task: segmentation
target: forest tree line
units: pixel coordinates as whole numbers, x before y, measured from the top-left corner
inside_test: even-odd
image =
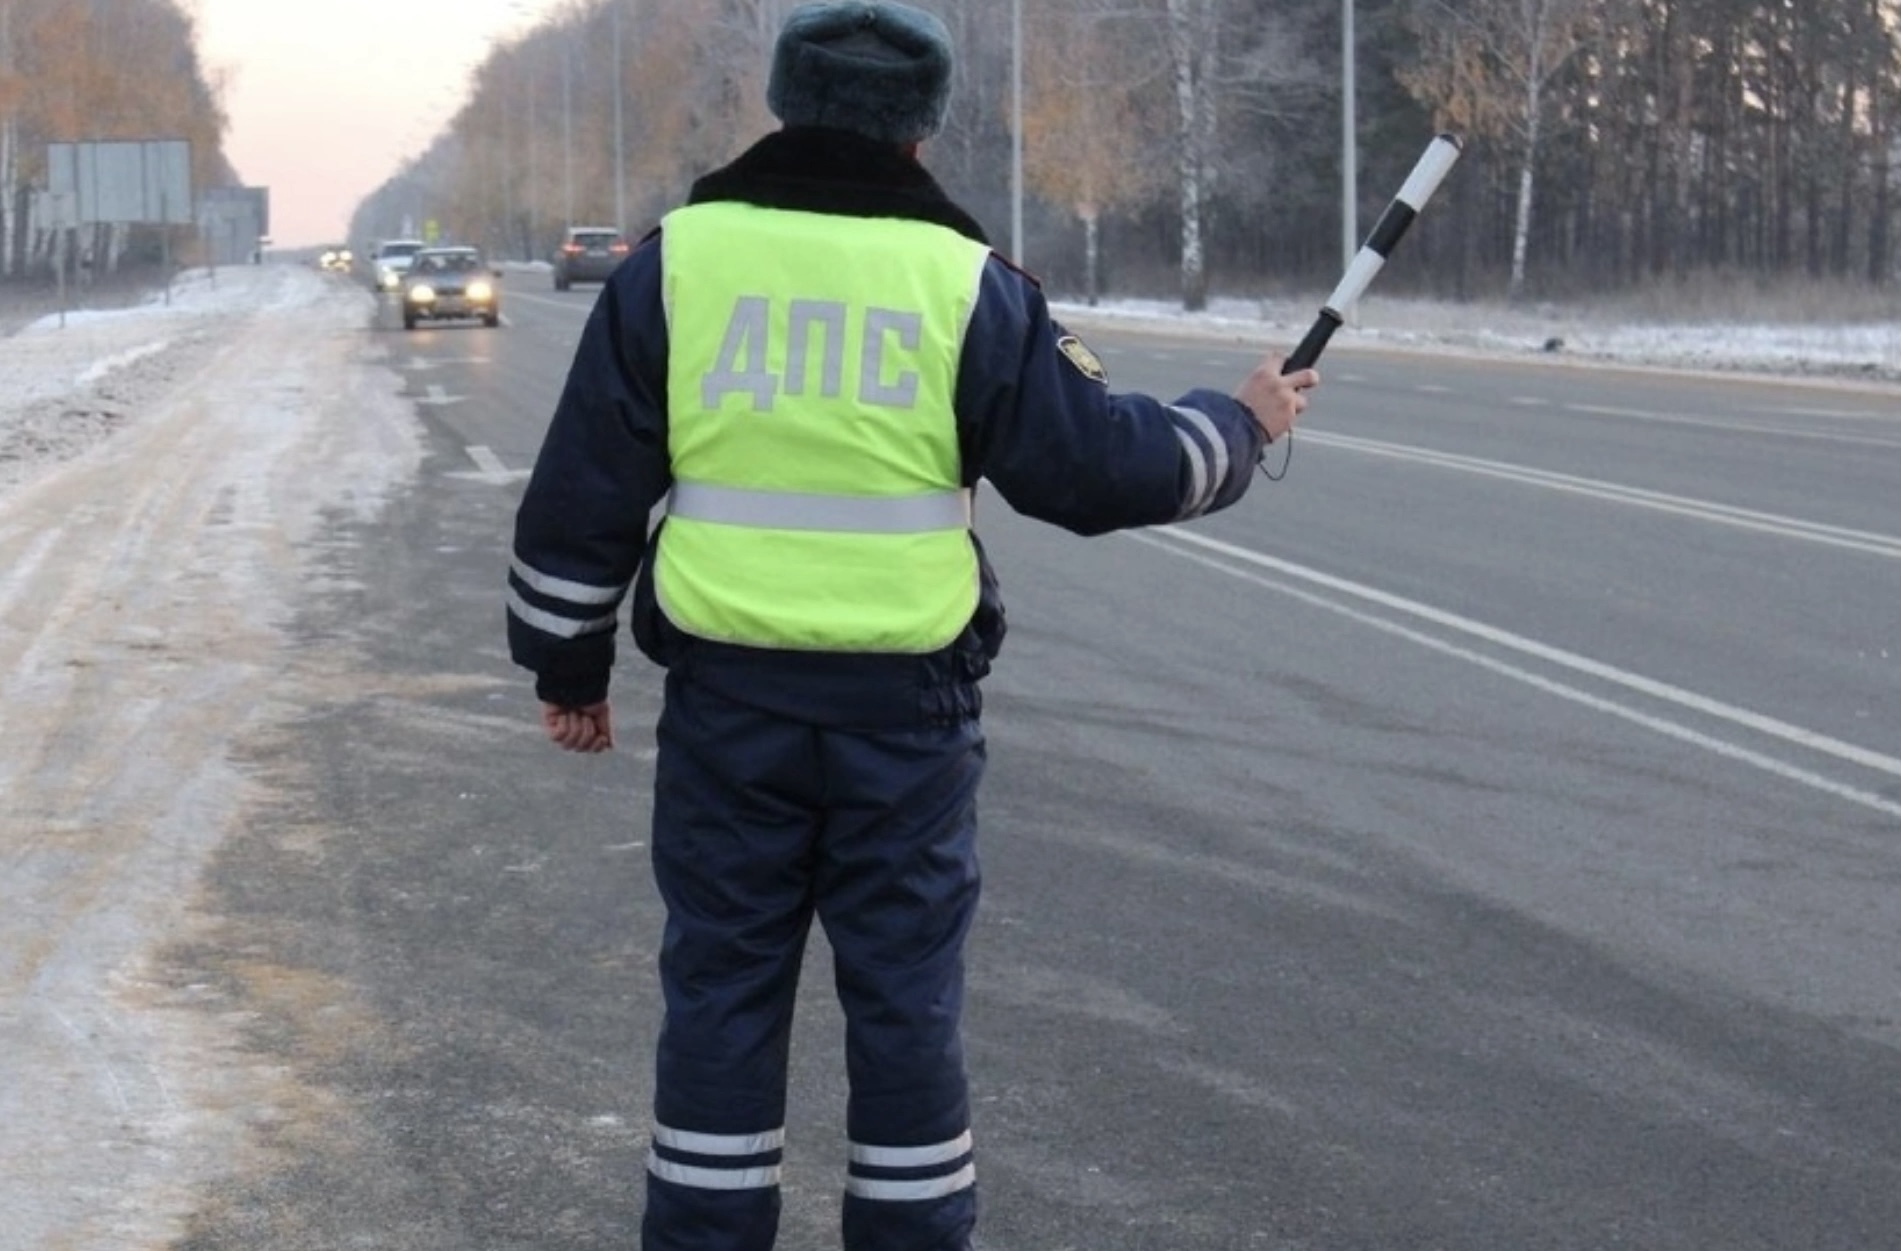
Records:
[[[1463,136],[1467,152],[1384,283],[1453,295],[1574,295],[1705,273],[1898,285],[1897,157],[1901,155],[1901,0],[1353,0],[1356,223],[1369,227],[1433,132]],[[921,0],[949,25],[959,51],[949,124],[926,148],[926,163],[1005,247],[1060,289],[1176,292],[1192,308],[1223,287],[1312,286],[1337,274],[1342,254],[1342,25],[1350,0]],[[349,233],[360,243],[424,221],[505,255],[545,256],[568,222],[615,222],[637,233],[679,200],[692,180],[774,125],[761,100],[773,40],[793,0],[568,0],[549,20],[488,51],[451,126],[361,205]],[[43,264],[51,240],[28,229],[30,196],[44,185],[47,142],[171,136],[191,140],[197,187],[235,183],[220,146],[226,123],[186,0],[0,0],[0,276]],[[116,229],[84,244],[109,258],[133,245],[138,232]],[[1022,197],[1012,197],[1013,147],[1021,144]]]
[[[57,232],[35,222],[31,209],[33,193],[47,189],[47,144],[123,140],[184,139],[192,145],[192,185],[200,190],[237,182],[221,148],[227,122],[213,81],[200,61],[195,21],[178,0],[0,0],[0,278],[43,273],[59,249],[95,260],[102,269],[116,268],[131,249],[161,253],[160,228],[105,224],[80,232]],[[183,242],[191,239],[191,228],[171,228]]]
[[[1459,133],[1467,151],[1384,283],[1450,295],[1577,296],[1705,273],[1897,285],[1896,152],[1901,143],[1901,0],[1353,0],[1356,229],[1368,229],[1435,132]],[[925,147],[924,161],[1006,251],[1021,237],[1023,262],[1058,289],[1168,292],[1199,308],[1212,290],[1325,283],[1343,264],[1343,38],[1347,0],[922,0],[950,27],[959,54],[948,126]],[[544,257],[569,221],[645,230],[702,174],[775,124],[761,104],[773,40],[791,0],[573,0],[554,17],[489,53],[449,130],[359,207],[352,237],[380,238],[423,222],[504,255]],[[1014,85],[1020,75],[1023,191],[1012,196]]]

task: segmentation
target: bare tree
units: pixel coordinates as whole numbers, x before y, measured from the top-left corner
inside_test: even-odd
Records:
[[[1523,294],[1533,209],[1534,187],[1549,93],[1556,78],[1595,38],[1609,35],[1617,25],[1607,0],[1417,0],[1408,15],[1419,40],[1419,61],[1402,74],[1406,81],[1437,108],[1446,123],[1468,133],[1495,138],[1515,136],[1521,144],[1508,292],[1514,300]]]
[[[20,123],[19,110],[26,91],[15,66],[12,35],[14,0],[0,0],[0,278],[11,276],[16,268],[17,190],[20,183],[17,173]]]
[[[1192,311],[1206,308],[1209,284],[1208,265],[1209,214],[1223,180],[1244,162],[1226,152],[1239,146],[1226,141],[1252,118],[1278,114],[1320,101],[1324,94],[1324,80],[1293,50],[1292,27],[1284,5],[1271,7],[1228,0],[1166,0],[1166,45],[1174,97],[1183,308]]]
[[[1178,192],[1181,223],[1181,294],[1184,310],[1197,311],[1206,308],[1208,289],[1206,249],[1203,235],[1204,209],[1213,191],[1217,112],[1214,89],[1219,51],[1220,0],[1167,0],[1167,46],[1170,53],[1176,112]]]
[[[1100,290],[1100,223],[1103,213],[1144,202],[1164,186],[1168,166],[1162,154],[1170,127],[1129,84],[1142,76],[1141,25],[1128,23],[1116,0],[1070,0],[1043,10],[1027,27],[1024,169],[1031,188],[1051,202],[1068,206],[1084,227],[1084,292],[1090,305],[1098,302]]]
[[[17,216],[26,187],[43,182],[45,144],[55,141],[179,138],[191,143],[194,184],[200,187],[217,185],[230,175],[221,147],[227,119],[197,57],[195,23],[176,0],[0,0],[0,202],[0,252],[7,257],[0,272],[16,272]],[[133,236],[129,226],[99,226],[87,246],[108,268],[116,264]]]

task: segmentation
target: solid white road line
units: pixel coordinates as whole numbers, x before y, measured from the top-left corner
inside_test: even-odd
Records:
[[[1772,424],[1754,424],[1722,418],[1566,402],[1561,407],[1567,411],[1585,414],[1732,431],[1739,433],[1775,435],[1781,437],[1889,448],[1901,448],[1901,439],[1806,429],[1784,423]],[[1767,417],[1771,411],[1756,409]],[[1868,415],[1875,420],[1883,420],[1877,415]]]
[[[1820,543],[1901,560],[1901,537],[1864,531],[1571,475],[1376,440],[1325,432],[1309,432],[1302,430],[1303,441],[1532,485],[1804,541]]]
[[[1238,561],[1377,606],[1718,720],[1901,781],[1901,759],[1717,700],[1402,597],[1184,529],[1167,527],[1127,532],[1126,536],[1235,578],[1280,593],[1599,711],[1613,715],[1711,752],[1891,816],[1901,817],[1901,803],[1713,736],[1540,675],[1318,593],[1263,577],[1229,563]],[[1188,550],[1192,545],[1215,555],[1209,556]]]

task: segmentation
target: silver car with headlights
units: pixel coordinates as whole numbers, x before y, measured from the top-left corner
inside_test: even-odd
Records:
[[[400,284],[404,329],[413,330],[421,320],[478,319],[491,328],[500,324],[501,294],[500,283],[501,271],[487,264],[478,248],[470,246],[425,247],[416,253]]]

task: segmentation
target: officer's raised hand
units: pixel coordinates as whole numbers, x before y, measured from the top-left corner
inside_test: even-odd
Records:
[[[1283,374],[1284,357],[1270,356],[1255,368],[1234,394],[1249,410],[1271,443],[1291,430],[1308,403],[1307,392],[1319,385],[1320,379],[1317,371],[1311,368]]]

